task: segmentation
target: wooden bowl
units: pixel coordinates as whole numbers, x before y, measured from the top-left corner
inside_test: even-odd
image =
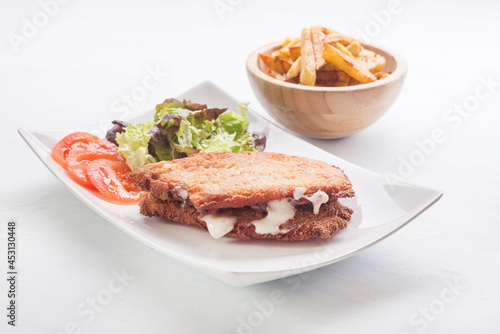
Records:
[[[251,86],[258,100],[271,116],[287,128],[299,134],[317,138],[337,138],[347,136],[358,132],[366,128],[378,120],[391,106],[400,93],[407,71],[406,61],[397,53],[365,44],[366,48],[384,56],[386,60],[386,65],[382,71],[393,73],[388,77],[372,83],[341,87],[306,86],[300,84],[288,83],[271,77],[264,73],[265,67],[258,57],[258,53],[269,54],[281,47],[281,42],[275,42],[259,48],[248,57],[246,62],[247,72]]]

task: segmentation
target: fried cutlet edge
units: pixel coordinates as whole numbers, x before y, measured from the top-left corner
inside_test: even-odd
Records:
[[[259,234],[255,232],[255,226],[251,223],[255,219],[263,218],[259,210],[250,207],[240,208],[232,212],[239,218],[233,229],[225,235],[241,239],[272,239],[280,241],[302,241],[317,238],[329,238],[339,231],[346,228],[353,212],[354,211],[335,200],[322,205],[318,214],[312,213],[312,204],[306,204],[295,207],[297,210],[295,216],[280,226],[284,231],[274,234],[269,233],[263,234]],[[164,218],[187,225],[207,230],[206,222],[200,218],[200,213],[192,206],[179,201],[173,200],[162,201],[154,196],[150,193],[146,193],[140,203],[140,213],[149,217],[157,217]]]

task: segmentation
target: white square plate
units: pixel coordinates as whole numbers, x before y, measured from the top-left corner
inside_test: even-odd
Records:
[[[442,192],[405,183],[389,184],[385,178],[350,163],[320,149],[296,137],[249,109],[250,130],[264,131],[268,137],[266,151],[278,152],[312,158],[337,166],[344,170],[352,182],[356,197],[341,201],[353,209],[354,213],[347,229],[335,234],[332,238],[291,243],[265,240],[241,240],[228,237],[215,240],[205,231],[159,218],[148,218],[140,215],[138,205],[118,205],[107,202],[96,196],[94,192],[80,186],[71,180],[67,174],[50,156],[51,148],[66,135],[79,129],[46,129],[20,128],[19,133],[47,167],[58,178],[80,199],[110,222],[144,243],[209,275],[235,286],[244,286],[281,278],[328,265],[346,258],[380,241],[402,227],[442,197]],[[180,95],[178,99],[188,99],[215,107],[228,107],[235,111],[238,102],[212,83],[204,82]],[[128,121],[139,122],[152,119],[154,113],[152,110]]]

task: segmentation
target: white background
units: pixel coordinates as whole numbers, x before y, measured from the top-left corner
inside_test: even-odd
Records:
[[[9,218],[18,221],[18,328],[8,328],[8,333],[238,333],[354,333],[498,333],[500,329],[500,246],[499,173],[500,79],[498,34],[500,6],[497,1],[401,1],[390,16],[391,1],[291,1],[235,0],[185,2],[177,1],[73,1],[49,8],[53,15],[46,23],[40,2],[4,0],[0,4],[0,146],[2,154],[0,165],[1,250],[0,259],[0,328],[6,328],[6,225]],[[204,80],[211,80],[238,99],[251,101],[253,108],[264,113],[251,91],[245,72],[246,55],[259,46],[291,35],[298,36],[303,26],[321,24],[355,36],[363,31],[371,42],[391,47],[404,55],[410,67],[403,92],[388,113],[370,129],[341,140],[308,140],[327,151],[380,174],[402,174],[406,181],[443,190],[444,198],[405,228],[377,245],[353,257],[292,280],[275,281],[244,288],[232,287],[206,276],[151,249],[121,232],[84,205],[50,174],[17,133],[17,127],[63,128],[94,125],[123,115],[124,109],[116,113],[121,97],[136,90],[152,68],[162,72],[159,84],[125,113],[127,118],[148,110],[166,98],[178,94]],[[92,318],[86,303],[108,290],[114,272],[126,272],[131,277]],[[426,146],[425,155],[420,147],[438,127],[446,133],[444,142]],[[39,24],[37,30],[27,34],[27,22]],[[481,82],[489,79],[497,83],[489,91]],[[462,117],[452,108],[465,105]],[[475,98],[477,90],[488,97]],[[229,6],[217,11],[214,5]]]

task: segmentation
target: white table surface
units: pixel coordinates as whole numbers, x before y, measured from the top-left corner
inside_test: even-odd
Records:
[[[430,333],[500,333],[500,194],[499,158],[500,130],[499,2],[495,1],[392,1],[314,1],[212,0],[192,2],[168,1],[71,1],[54,7],[54,0],[44,0],[53,16],[47,17],[38,1],[1,1],[0,6],[0,146],[3,157],[0,163],[1,252],[0,259],[0,318],[2,333]],[[377,123],[361,133],[339,140],[308,140],[334,154],[380,174],[403,172],[406,181],[443,190],[444,198],[403,229],[377,245],[343,261],[287,280],[279,280],[243,288],[231,287],[160,254],[120,231],[79,201],[42,164],[17,133],[17,127],[62,128],[93,125],[117,117],[115,110],[123,94],[130,94],[153,69],[161,72],[157,86],[125,112],[129,118],[205,80],[211,80],[238,99],[251,101],[254,108],[265,113],[250,89],[244,65],[246,57],[257,46],[292,35],[299,35],[302,27],[319,23],[353,35],[365,32],[373,43],[390,46],[405,55],[410,67],[403,91],[389,112]],[[17,327],[6,326],[6,225],[12,218],[18,225]],[[422,163],[404,171],[403,162],[419,155],[419,143],[429,139],[436,128],[442,128],[447,139],[429,149]],[[40,27],[29,32],[27,25],[35,19]],[[482,81],[491,79],[495,84],[485,87]],[[99,297],[102,302],[91,308],[92,301]],[[462,117],[456,110],[465,104]],[[123,281],[113,279],[119,271]],[[388,17],[388,8],[397,8]]]

